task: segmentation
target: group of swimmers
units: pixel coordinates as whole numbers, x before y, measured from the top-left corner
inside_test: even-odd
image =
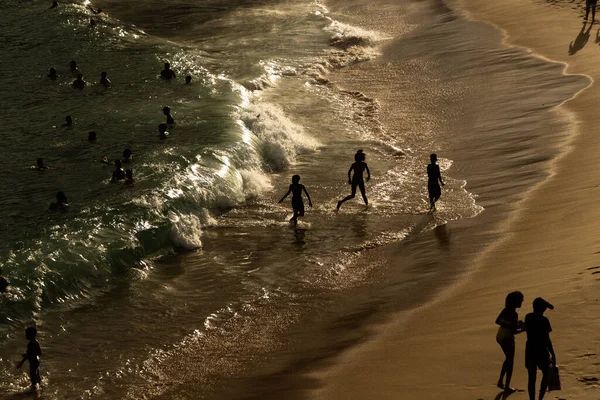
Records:
[[[351,186],[351,194],[338,201],[336,209],[339,210],[343,203],[355,197],[357,188],[360,190],[364,202],[368,207],[368,200],[365,189],[365,181],[368,182],[371,176],[370,171],[366,162],[366,155],[362,149],[358,149],[354,156],[355,161],[350,167],[348,171],[348,182]],[[435,204],[439,199],[441,195],[441,186],[445,185],[442,179],[440,169],[437,163],[437,154],[430,154],[430,163],[427,167],[428,183],[428,191],[430,206],[430,212],[435,211]],[[304,192],[309,202],[309,206],[312,207],[312,203],[309,195],[304,185],[299,183],[300,179],[300,175],[293,175],[292,182],[287,192],[278,203],[281,203],[292,192],[292,203],[293,215],[290,221],[296,223],[298,218],[304,215],[304,204],[302,194]],[[362,176],[366,170],[367,175],[366,179]]]
[[[536,387],[535,389],[537,369],[543,371],[538,399],[542,400],[548,387],[550,371],[551,366],[556,366],[556,357],[549,334],[552,330],[549,320],[543,314],[548,309],[553,310],[554,306],[542,298],[538,297],[533,302],[533,312],[526,315],[524,322],[518,319],[518,315],[516,309],[521,307],[524,300],[523,294],[518,291],[507,294],[505,301],[505,307],[497,317],[496,322],[500,327],[495,338],[505,354],[505,360],[502,365],[501,371],[497,386],[503,389],[505,396],[517,390],[510,387],[513,369],[515,352],[515,335],[523,332],[527,332],[527,338],[525,354],[525,366],[528,372],[528,391],[530,400],[535,400]]]

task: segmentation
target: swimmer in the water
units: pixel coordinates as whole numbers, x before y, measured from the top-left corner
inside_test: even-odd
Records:
[[[50,168],[45,165],[43,160],[42,158],[38,158],[36,161],[36,169],[39,170],[44,170]]]
[[[96,10],[90,6],[89,9],[93,12],[91,13],[97,14],[101,14],[103,12],[102,9],[99,8]]]
[[[87,82],[83,79],[83,75],[82,74],[78,74],[77,78],[74,80],[72,84],[73,88],[80,89],[80,90],[84,88],[87,84]]]
[[[9,283],[7,279],[3,276],[2,275],[2,267],[0,267],[0,293],[4,293],[6,292],[9,285]]]
[[[90,27],[94,28],[96,25],[96,23],[94,19],[92,18],[90,18]]]
[[[102,156],[100,160],[101,163],[108,165],[112,165],[112,164],[109,160],[107,156]]]
[[[52,3],[52,4],[49,9],[52,9],[58,7],[59,3],[58,5],[58,2],[55,0]]]
[[[192,78],[190,75],[187,75],[185,78],[185,84],[189,84],[187,85],[191,84]]]
[[[162,110],[163,114],[167,117],[166,122],[167,126],[171,128],[175,125],[175,123],[174,119],[171,114],[170,110],[171,110],[169,106],[165,106]]]
[[[88,141],[91,142],[95,142],[97,139],[97,135],[95,131],[90,131],[88,134]]]
[[[164,68],[161,72],[161,78],[164,80],[169,80],[177,78],[175,73],[170,67],[170,63],[168,63],[168,62],[164,64]]]
[[[107,78],[107,73],[105,72],[101,72],[101,77],[98,83],[106,87],[107,87],[111,85],[111,81]]]
[[[64,127],[71,127],[73,125],[73,121],[71,116],[69,115],[70,116],[66,116],[65,120],[67,121],[63,124],[61,125]]]
[[[132,150],[128,148],[123,151],[123,155],[122,162],[125,163],[130,163],[132,158]]]
[[[296,223],[298,217],[304,216],[304,205],[302,197],[302,192],[305,193],[309,202],[309,206],[312,207],[312,203],[309,195],[303,184],[299,184],[300,178],[299,174],[292,177],[292,183],[289,187],[287,192],[278,203],[281,203],[292,192],[292,200],[293,216],[289,221]]]
[[[126,178],[124,182],[125,185],[134,185],[135,181],[133,177],[133,174],[132,169],[127,169],[125,173]]]
[[[368,182],[370,179],[370,172],[368,167],[365,161],[367,155],[360,148],[354,156],[355,162],[351,166],[348,172],[348,183],[352,185],[351,194],[338,202],[337,205],[337,209],[339,210],[342,204],[346,201],[351,199],[355,197],[357,187],[360,189],[362,197],[366,205],[368,205],[368,200],[365,193],[365,189],[363,177],[363,173],[366,169],[367,175],[366,181]],[[352,171],[355,173],[351,176]]]
[[[163,140],[167,138],[169,134],[169,132],[167,132],[167,125],[163,123],[164,124],[159,124],[158,128],[159,132],[159,136],[160,140]]]
[[[53,67],[51,67],[47,76],[52,80],[56,80],[58,77],[56,69]]]
[[[68,208],[69,206],[67,199],[67,198],[64,192],[61,191],[56,193],[56,199],[57,201],[50,204],[49,209],[52,210],[64,210]]]
[[[69,64],[71,74],[74,76],[77,76],[82,73],[80,71],[77,67],[77,65],[76,61],[72,60],[71,60]]]
[[[111,183],[114,183],[119,181],[125,178],[125,173],[121,165],[121,160],[117,159],[116,159],[114,163],[115,165],[115,169],[112,174]]]

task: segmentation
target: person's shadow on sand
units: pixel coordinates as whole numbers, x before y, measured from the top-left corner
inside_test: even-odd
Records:
[[[585,30],[587,22],[584,22],[583,26],[574,41],[569,44],[569,55],[573,55],[584,47],[588,41],[590,36],[590,32],[593,24],[590,24],[588,29]]]
[[[519,392],[524,392],[524,390],[518,389],[514,391],[505,392],[504,390],[499,393],[494,399],[495,400],[504,400],[508,398],[511,394]]]

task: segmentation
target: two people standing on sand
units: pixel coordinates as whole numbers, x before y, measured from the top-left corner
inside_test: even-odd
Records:
[[[527,331],[527,339],[525,357],[525,365],[528,371],[528,391],[530,400],[535,400],[535,386],[538,367],[542,372],[542,377],[540,385],[539,400],[543,399],[548,386],[549,372],[550,367],[556,365],[556,358],[549,334],[552,330],[548,319],[542,315],[548,309],[554,309],[553,305],[538,296],[533,302],[533,312],[526,315],[525,322],[519,320],[516,309],[521,307],[524,297],[521,292],[516,291],[508,294],[505,301],[505,307],[496,319],[496,324],[500,325],[496,338],[506,357],[502,367],[499,380],[497,384],[507,395],[515,391],[510,385],[513,370],[515,350],[515,335]]]

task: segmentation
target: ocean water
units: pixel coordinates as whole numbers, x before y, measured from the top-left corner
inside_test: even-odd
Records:
[[[379,267],[393,256],[382,249],[402,243],[445,223],[475,217],[483,210],[464,180],[453,176],[454,160],[440,153],[440,163],[447,185],[435,216],[427,214],[426,169],[429,154],[451,141],[441,129],[455,130],[466,114],[458,104],[473,87],[448,87],[423,72],[441,73],[427,61],[406,53],[406,68],[389,76],[419,85],[405,89],[439,96],[407,96],[382,104],[366,92],[381,90],[381,80],[332,82],[330,76],[379,58],[381,46],[418,29],[422,23],[411,19],[415,13],[448,14],[433,1],[424,12],[415,2],[381,8],[396,13],[393,27],[361,22],[350,10],[313,1],[106,0],[92,4],[105,13],[92,16],[88,2],[64,2],[51,11],[47,2],[5,0],[0,28],[3,43],[0,82],[2,89],[0,152],[7,166],[0,198],[0,261],[12,290],[0,299],[0,393],[19,393],[29,386],[26,375],[15,372],[13,363],[25,346],[24,327],[35,324],[45,354],[42,361],[43,397],[60,399],[87,398],[208,398],[212,395],[228,399],[222,385],[259,367],[278,365],[267,354],[301,354],[301,333],[292,340],[285,336],[308,318],[329,318],[338,295],[352,293],[356,301],[370,302],[361,288],[373,281]],[[373,178],[366,186],[371,206],[365,208],[358,196],[335,212],[336,201],[348,194],[347,170],[357,149],[365,150]],[[287,222],[292,213],[289,203],[277,204],[295,173],[301,175],[315,205],[295,228]],[[123,167],[134,171],[135,186],[109,183],[113,167],[98,162],[102,156],[117,160],[125,148],[133,149],[133,160]],[[422,278],[398,279],[384,290],[411,294],[433,271],[420,271]],[[165,121],[160,109],[169,104],[176,122],[165,142],[158,139],[157,125]],[[89,85],[81,91],[72,89],[68,61],[75,60]],[[47,211],[57,191],[66,192],[71,208],[62,214]],[[169,61],[178,78],[167,83],[158,79],[163,63]],[[418,37],[424,49],[446,35],[429,32]],[[444,118],[428,120],[426,113],[444,103]],[[113,83],[109,89],[95,84],[104,70]],[[50,168],[41,172],[31,168],[40,156]],[[45,77],[48,69],[55,66],[60,77],[54,82]],[[397,109],[396,123],[390,123],[390,103]],[[74,118],[73,127],[61,127],[67,114]],[[87,142],[88,131],[97,131],[97,142]],[[558,103],[573,91],[555,94]],[[193,77],[191,86],[182,84],[187,74]],[[398,267],[410,275],[410,263]]]

